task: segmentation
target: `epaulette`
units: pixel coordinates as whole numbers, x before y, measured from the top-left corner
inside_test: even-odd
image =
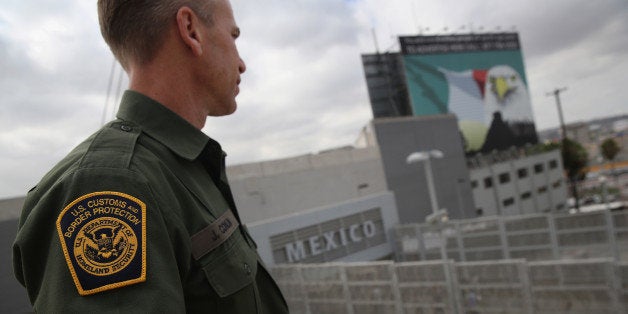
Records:
[[[102,128],[94,137],[87,151],[80,161],[79,167],[100,167],[127,168],[130,164],[138,138],[141,132],[139,127],[129,122],[121,121],[114,121]]]

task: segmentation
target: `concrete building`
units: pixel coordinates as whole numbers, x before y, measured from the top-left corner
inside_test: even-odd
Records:
[[[529,154],[522,150],[515,149],[508,151],[504,151],[469,159],[470,177],[477,214],[489,216],[496,215],[516,215],[554,212],[566,209],[567,192],[562,163],[559,150],[534,154]]]
[[[228,175],[242,218],[245,222],[252,222],[295,214],[303,211],[348,201],[367,195],[391,191],[394,195],[400,221],[405,222],[423,222],[431,210],[425,175],[422,165],[407,165],[406,157],[413,152],[437,149],[445,153],[443,158],[432,162],[439,207],[450,210],[450,218],[466,218],[475,217],[475,208],[472,197],[468,171],[455,116],[451,115],[433,115],[435,116],[389,118],[375,119],[362,130],[358,142],[367,147],[360,148],[345,147],[318,153],[271,161],[233,166],[228,168]]]
[[[375,119],[372,123],[379,147],[387,184],[389,190],[394,192],[399,213],[399,218],[402,223],[424,222],[426,217],[432,213],[426,179],[426,174],[423,166],[415,164],[408,165],[405,160],[411,153],[419,151],[440,150],[443,154],[443,158],[435,159],[431,162],[437,201],[440,209],[445,208],[448,212],[450,218],[460,219],[474,217],[475,208],[473,201],[469,180],[469,175],[463,150],[462,139],[457,126],[457,121],[454,115],[433,115],[431,116],[417,116]]]
[[[363,148],[344,147],[318,153],[270,161],[237,165],[228,167],[227,172],[234,196],[243,220],[247,223],[289,215],[316,208],[339,203],[363,196],[387,191],[385,180],[378,147],[371,146]]]
[[[301,212],[277,218],[255,222],[247,225],[257,244],[260,255],[268,266],[289,263],[315,263],[337,261],[370,261],[384,259],[392,259],[394,251],[394,237],[391,230],[399,223],[393,194],[389,192],[371,194],[345,202]]]

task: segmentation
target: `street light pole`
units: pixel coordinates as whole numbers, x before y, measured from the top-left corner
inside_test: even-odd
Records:
[[[432,213],[436,213],[439,209],[438,204],[438,202],[434,186],[432,170],[431,165],[431,158],[427,158],[424,163],[424,167],[426,174],[428,190],[430,197],[431,203]]]
[[[431,168],[431,158],[443,158],[443,153],[439,150],[431,150],[429,151],[415,152],[409,155],[406,160],[407,165],[419,162],[424,162],[424,166],[430,199],[432,209],[432,213],[426,217],[426,222],[432,224],[437,224],[439,229],[440,242],[440,250],[441,258],[443,261],[447,258],[446,245],[446,239],[443,231],[443,227],[442,223],[447,214],[445,210],[439,209],[438,205],[436,192],[434,186],[432,169]]]
[[[424,162],[424,167],[426,175],[426,179],[428,187],[428,191],[430,198],[432,213],[428,218],[432,217],[436,219],[436,216],[440,214],[437,198],[434,186],[432,169],[431,164],[431,158],[443,158],[443,153],[439,150],[431,150],[427,151],[415,152],[409,155],[406,160],[407,164],[411,164],[419,162]]]

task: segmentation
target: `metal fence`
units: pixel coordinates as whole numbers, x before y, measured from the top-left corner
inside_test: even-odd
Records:
[[[558,214],[493,217],[448,222],[440,225],[416,224],[397,225],[392,233],[395,240],[395,260],[400,261],[413,261],[440,260],[444,254],[445,258],[463,262],[472,261],[511,259],[521,258],[531,261],[566,259],[579,259],[607,257],[617,261],[628,261],[628,211],[612,212],[604,211],[576,214]]]
[[[324,314],[345,313],[355,314],[448,313],[625,313],[628,308],[628,264],[606,259],[570,260],[531,262],[519,259],[484,262],[458,262],[450,261],[405,262],[401,263],[385,262],[287,265],[275,267],[272,271],[287,300],[292,313]]]

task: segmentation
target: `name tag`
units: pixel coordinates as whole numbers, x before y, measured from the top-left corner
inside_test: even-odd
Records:
[[[230,209],[215,221],[191,237],[192,251],[193,257],[197,260],[209,253],[226,241],[238,227],[239,223]]]

